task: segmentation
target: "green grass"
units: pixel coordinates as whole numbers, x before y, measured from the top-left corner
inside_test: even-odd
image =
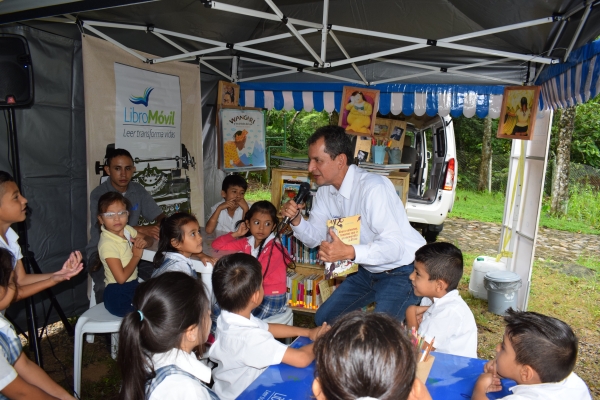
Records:
[[[595,195],[591,188],[580,187],[572,190],[569,203],[568,214],[564,217],[559,218],[552,216],[548,213],[549,208],[548,203],[551,199],[544,199],[540,221],[540,227],[579,233],[594,234],[600,234],[600,196]],[[449,216],[485,222],[501,223],[504,210],[504,193],[473,192],[457,188],[456,198],[453,209]]]
[[[250,190],[245,194],[245,200],[249,202],[254,202],[262,200],[266,200],[270,201],[271,199],[271,192],[269,188],[265,188],[261,187],[256,189]]]

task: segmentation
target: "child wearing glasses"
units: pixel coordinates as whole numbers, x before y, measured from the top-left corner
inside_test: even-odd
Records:
[[[98,203],[98,220],[101,231],[100,239],[98,245],[98,252],[100,260],[104,268],[106,289],[105,287],[104,305],[111,314],[122,317],[133,310],[132,301],[135,290],[138,285],[138,276],[137,265],[147,244],[146,237],[127,224],[130,205],[129,201],[118,192],[108,192],[101,196]]]

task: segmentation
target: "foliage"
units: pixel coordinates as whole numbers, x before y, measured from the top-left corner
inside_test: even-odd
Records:
[[[272,108],[267,115],[267,146],[283,146],[283,139],[284,133],[287,128],[287,143],[288,151],[292,150],[301,153],[306,152],[308,148],[307,139],[316,129],[329,123],[329,115],[326,111],[318,112],[310,112],[302,111],[298,112],[293,110],[289,111],[284,110],[278,111]]]
[[[600,95],[586,103],[578,105],[576,108],[575,124],[571,148],[571,162],[589,165],[600,169]],[[551,145],[551,152],[555,154],[558,142],[557,128],[561,113],[561,109],[554,114],[553,123]]]

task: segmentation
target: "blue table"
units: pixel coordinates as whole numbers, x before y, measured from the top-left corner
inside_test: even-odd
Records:
[[[471,398],[473,387],[478,377],[481,373],[486,360],[475,359],[433,352],[435,360],[431,371],[427,380],[426,385],[431,395],[434,400],[450,400],[454,399],[461,400]],[[313,362],[308,368],[297,368],[282,364],[267,368],[238,398],[242,400],[306,400],[311,399],[315,364]],[[503,391],[487,395],[491,399],[499,399],[512,393],[506,389],[515,385],[515,381],[507,380],[502,380]],[[301,337],[292,343],[291,347],[298,348],[311,342],[309,338]]]

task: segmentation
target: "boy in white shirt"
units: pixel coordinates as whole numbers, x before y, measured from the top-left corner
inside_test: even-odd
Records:
[[[330,328],[325,324],[321,327],[309,329],[278,324],[269,324],[255,317],[250,313],[262,302],[264,294],[262,284],[262,268],[257,259],[247,254],[237,253],[222,257],[216,264],[212,276],[213,291],[222,310],[217,322],[216,341],[210,346],[209,358],[218,365],[213,371],[214,384],[213,389],[222,400],[235,399],[269,366],[283,363],[302,368],[307,366],[314,360],[313,343],[296,350],[274,339],[298,336],[308,336],[312,341]]]
[[[238,229],[236,226],[237,222],[243,220],[245,213],[250,209],[244,198],[248,185],[245,179],[239,175],[234,174],[226,176],[223,181],[221,195],[224,200],[216,204],[211,209],[211,215],[206,224],[205,230],[209,234],[215,231],[226,233],[234,232]]]
[[[457,287],[463,273],[463,261],[462,252],[455,246],[449,243],[439,242],[425,245],[415,252],[414,270],[410,277],[414,290],[415,295],[423,297],[419,306],[410,306],[406,313],[406,322],[409,327],[416,327],[419,334],[439,352],[473,358],[477,358],[477,327],[471,311],[458,292]]]
[[[554,400],[592,400],[589,390],[583,380],[573,372],[577,357],[578,347],[578,339],[567,324],[557,319],[533,312],[519,312],[510,308],[504,318],[507,324],[502,341],[496,348],[496,359],[488,362],[484,367],[484,372],[479,378],[474,388],[472,400],[487,400],[486,392],[498,392],[502,389],[500,378],[507,378],[516,381],[517,385],[508,389],[514,393],[503,398],[513,400],[537,399]]]

